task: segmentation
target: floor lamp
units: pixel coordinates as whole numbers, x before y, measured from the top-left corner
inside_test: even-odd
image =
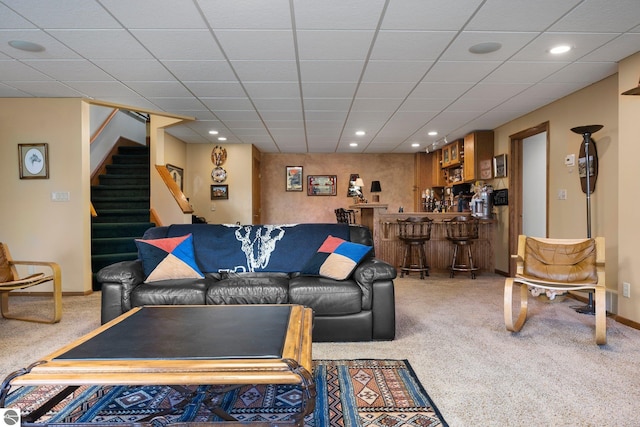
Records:
[[[592,191],[591,172],[592,161],[590,151],[591,139],[591,135],[603,128],[603,125],[589,125],[571,128],[571,132],[583,135],[583,140],[585,156],[586,195],[587,227],[587,238],[591,238],[591,195]],[[587,314],[595,314],[595,308],[593,298],[593,293],[590,292],[587,306],[575,308],[577,312]],[[597,172],[597,165],[594,168],[594,185]],[[593,153],[595,158],[596,154],[595,147]]]

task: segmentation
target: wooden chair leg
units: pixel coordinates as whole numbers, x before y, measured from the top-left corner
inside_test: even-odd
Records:
[[[45,323],[49,324],[58,323],[62,316],[62,294],[61,271],[60,266],[52,262],[50,266],[53,273],[48,280],[53,282],[53,290],[52,294],[53,302],[53,315],[49,318],[23,317],[13,315],[9,313],[9,292],[2,292],[0,295],[0,308],[2,317],[10,319],[26,321],[38,323]],[[45,283],[48,281],[46,280],[40,283]]]
[[[598,345],[604,345],[607,343],[606,330],[606,290],[604,286],[596,287],[594,291],[595,296],[594,300],[595,306],[595,340]]]
[[[505,278],[504,299],[504,319],[507,330],[514,332],[519,332],[527,319],[528,297],[528,289],[526,285],[514,281],[514,278]],[[515,323],[513,321],[513,289],[516,284],[520,287],[520,307],[518,317]]]

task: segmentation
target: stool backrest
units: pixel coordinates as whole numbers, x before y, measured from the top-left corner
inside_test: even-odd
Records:
[[[355,212],[352,210],[347,210],[343,208],[337,208],[336,210],[335,208],[336,219],[338,223],[355,224]]]
[[[430,238],[431,231],[433,220],[427,217],[409,217],[409,218],[397,220],[398,226],[398,237],[401,239],[422,239],[429,240]]]
[[[478,237],[479,219],[471,216],[457,216],[448,220],[444,220],[445,226],[446,226],[447,238],[452,239],[477,239]]]

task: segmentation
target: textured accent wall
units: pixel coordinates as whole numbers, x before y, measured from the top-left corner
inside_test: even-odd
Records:
[[[400,206],[404,207],[405,212],[413,211],[414,177],[414,154],[282,154],[262,153],[261,165],[262,222],[267,223],[336,222],[334,209],[341,207],[345,208],[353,204],[353,198],[347,196],[349,175],[358,173],[365,183],[364,196],[371,202],[370,184],[373,179],[381,182],[380,203],[388,204],[388,211],[397,212]],[[307,175],[337,175],[337,196],[307,196]],[[302,192],[286,192],[285,187],[285,174],[286,166],[303,166],[304,183]]]

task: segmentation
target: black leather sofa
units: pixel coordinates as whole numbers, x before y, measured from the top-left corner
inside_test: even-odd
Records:
[[[360,261],[347,279],[337,280],[319,275],[302,274],[305,265],[328,235],[368,246],[374,246],[369,228],[357,225],[335,224],[261,225],[241,226],[214,224],[181,224],[148,229],[142,239],[161,239],[192,234],[195,259],[205,278],[175,279],[163,280],[146,283],[142,260],[117,262],[100,270],[97,275],[102,291],[101,321],[105,323],[136,306],[149,305],[254,304],[300,304],[314,309],[313,341],[331,341],[336,342],[382,340],[391,340],[395,337],[394,267],[374,257],[373,250]],[[230,258],[231,269],[221,261]],[[265,265],[265,250],[269,255]]]

